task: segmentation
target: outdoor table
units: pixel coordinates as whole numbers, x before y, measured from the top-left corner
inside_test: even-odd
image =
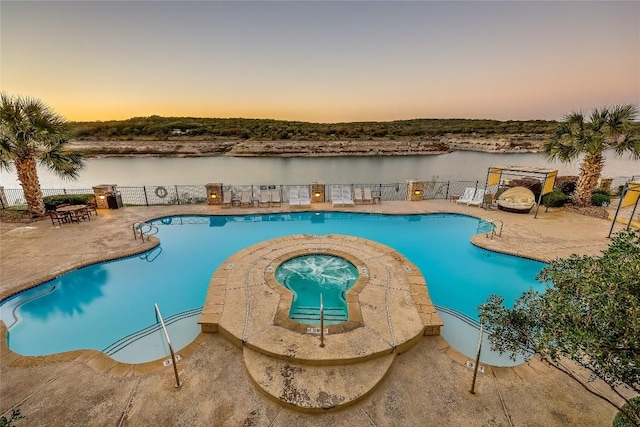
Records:
[[[84,209],[86,209],[86,205],[82,204],[84,205],[71,205],[57,208],[55,212],[61,213],[68,216],[71,221],[74,221],[79,222],[79,218],[78,213]]]

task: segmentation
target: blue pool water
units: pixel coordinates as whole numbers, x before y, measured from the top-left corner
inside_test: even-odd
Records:
[[[358,272],[355,266],[343,258],[327,255],[314,254],[296,257],[286,261],[277,268],[275,274],[276,280],[294,293],[294,297],[291,305],[289,317],[301,323],[316,325],[320,324],[320,313],[321,297],[324,310],[324,323],[328,325],[341,323],[348,320],[348,312],[345,294],[353,285],[358,277]]]
[[[153,222],[159,227],[160,246],[149,253],[81,268],[3,301],[0,307],[0,316],[9,328],[9,348],[22,355],[44,355],[79,349],[93,349],[107,353],[116,360],[137,363],[166,357],[168,352],[155,317],[154,303],[158,304],[167,323],[173,346],[177,350],[192,341],[199,331],[197,323],[199,310],[203,305],[211,275],[226,258],[243,248],[268,239],[293,234],[344,234],[370,239],[394,248],[419,267],[426,280],[431,299],[440,309],[445,325],[441,334],[457,349],[470,357],[475,355],[478,331],[474,324],[477,320],[477,308],[491,294],[501,294],[509,307],[516,297],[529,288],[544,290],[544,285],[534,280],[544,263],[486,251],[470,244],[469,239],[477,231],[478,219],[460,215],[391,215],[311,212],[305,213],[233,216],[178,216],[159,219]],[[504,359],[496,359],[484,345],[483,362],[499,365],[510,364]]]

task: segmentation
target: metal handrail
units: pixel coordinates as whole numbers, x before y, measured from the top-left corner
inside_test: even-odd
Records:
[[[168,345],[170,352],[175,375],[176,383],[175,387],[178,388],[182,385],[179,379],[177,365],[175,355],[165,324],[158,307],[157,303],[154,303],[156,314],[162,326]]]
[[[324,313],[323,296],[321,292],[320,297],[320,347],[324,347]]]
[[[143,243],[145,235],[149,241],[150,236],[157,234],[159,230],[157,226],[144,222],[137,221],[132,224],[132,228],[134,235],[134,239],[136,239],[137,241],[138,235]]]
[[[495,236],[501,237],[502,232],[504,224],[503,221],[498,219],[492,220],[486,219],[488,220],[483,220],[478,223],[477,227],[476,234],[479,234],[482,226],[490,224],[492,225],[491,230],[492,231],[486,232],[486,238],[492,238]],[[499,231],[495,232],[497,231],[499,225]]]

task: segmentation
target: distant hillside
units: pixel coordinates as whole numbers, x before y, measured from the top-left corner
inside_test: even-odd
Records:
[[[195,118],[150,116],[118,121],[72,122],[75,140],[165,140],[178,138],[203,140],[224,138],[228,139],[272,141],[281,140],[310,141],[394,139],[431,139],[437,137],[451,135],[464,135],[480,137],[490,137],[502,135],[548,135],[557,123],[553,121],[534,120],[530,121],[508,121],[457,119],[417,119],[382,122],[320,123],[259,119],[228,118]]]

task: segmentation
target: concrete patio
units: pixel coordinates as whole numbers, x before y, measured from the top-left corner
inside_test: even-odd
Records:
[[[6,345],[6,328],[2,325],[0,363],[0,413],[5,414],[17,406],[25,418],[16,425],[196,425],[295,426],[305,425],[386,426],[396,425],[481,426],[609,426],[617,410],[588,391],[563,373],[536,360],[513,368],[488,368],[479,377],[475,395],[469,392],[473,372],[463,364],[468,359],[458,353],[440,336],[424,336],[414,347],[395,358],[379,386],[363,399],[343,410],[314,414],[293,411],[265,397],[254,385],[244,370],[243,351],[218,334],[200,334],[195,342],[180,352],[183,357],[178,366],[183,385],[179,390],[174,387],[173,369],[155,362],[139,365],[117,363],[97,351],[78,351],[43,357],[24,357],[11,352]],[[102,210],[89,222],[53,227],[50,220],[27,224],[0,223],[0,294],[3,298],[85,264],[125,256],[151,248],[158,240],[143,243],[133,237],[132,222],[178,214],[239,214],[289,211],[288,204],[275,208],[222,208],[202,205],[189,206],[128,207],[116,210]],[[397,214],[451,212],[502,220],[505,225],[501,237],[488,238],[483,233],[473,237],[471,242],[486,248],[547,261],[572,254],[597,254],[608,246],[609,221],[558,211],[520,215],[482,209],[441,201],[391,202],[347,208],[334,208],[328,203],[311,206],[313,210],[370,212]],[[594,380],[588,386],[605,391],[607,386]]]

